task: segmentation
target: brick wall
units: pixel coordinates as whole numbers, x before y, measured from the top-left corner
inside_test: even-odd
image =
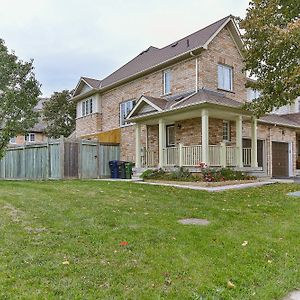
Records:
[[[76,119],[76,136],[79,137],[83,135],[91,134],[102,131],[102,114],[100,113],[93,113],[93,114],[82,117]]]
[[[243,102],[247,99],[247,91],[245,87],[246,79],[246,74],[242,72],[243,66],[243,60],[227,28],[223,28],[220,32],[215,38],[208,46],[208,50],[204,51],[200,57],[199,62],[199,78],[200,86],[203,87],[218,91],[218,71],[217,73],[218,63],[226,64],[233,67],[233,92],[227,92],[222,90],[219,92],[225,93],[227,97],[231,98],[238,101]]]

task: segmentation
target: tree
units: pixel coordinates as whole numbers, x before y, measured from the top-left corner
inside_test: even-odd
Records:
[[[75,129],[76,107],[76,103],[70,100],[72,95],[70,91],[66,90],[61,91],[63,92],[54,92],[48,101],[45,102],[43,108],[44,119],[46,122],[46,131],[48,135],[52,137],[57,138],[62,135],[66,137],[70,135]]]
[[[4,41],[0,39],[0,158],[3,156],[10,139],[18,134],[23,134],[35,124],[37,120],[37,113],[33,111],[38,101],[38,96],[41,94],[40,89],[40,85],[36,79],[33,70],[33,59],[29,62],[24,62],[17,57],[14,52],[9,52],[7,47],[5,46]]]
[[[300,94],[300,0],[251,0],[248,7],[245,19],[240,21],[240,26],[245,32],[243,39],[245,46],[244,56],[245,58],[245,68],[256,80],[248,83],[248,86],[261,92],[261,96],[253,103],[249,104],[247,108],[253,111],[255,115],[260,116],[282,106],[293,103]]]

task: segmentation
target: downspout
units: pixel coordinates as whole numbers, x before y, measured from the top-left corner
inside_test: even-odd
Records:
[[[196,63],[195,68],[195,91],[197,94],[198,90],[198,58],[191,50],[190,55],[193,57],[195,57],[195,65]]]

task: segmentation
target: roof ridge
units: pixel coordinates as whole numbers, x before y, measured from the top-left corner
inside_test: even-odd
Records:
[[[220,22],[224,20],[224,23],[228,18],[232,18],[232,15],[228,15],[228,16],[222,18],[204,27],[200,29],[195,31],[192,33],[177,40],[172,42],[172,43],[169,44],[164,47],[160,48],[159,50],[165,49],[166,48],[177,42],[179,42],[193,35],[210,27],[214,25],[219,22]]]

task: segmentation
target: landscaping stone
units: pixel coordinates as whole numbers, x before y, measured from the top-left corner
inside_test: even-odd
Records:
[[[299,197],[300,197],[300,191],[295,191],[297,192],[292,192],[287,194],[288,196]]]
[[[190,218],[186,218],[188,219],[182,219],[178,221],[180,223],[186,225],[200,225],[205,226],[210,224],[210,222],[206,219]]]
[[[298,290],[296,290],[290,293],[284,298],[282,299],[285,300],[300,300],[300,291]]]

